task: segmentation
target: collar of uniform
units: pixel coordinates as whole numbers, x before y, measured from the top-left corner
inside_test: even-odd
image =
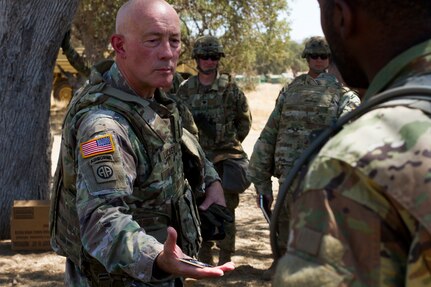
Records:
[[[431,39],[412,47],[399,55],[389,62],[384,68],[380,70],[371,83],[365,95],[364,101],[366,101],[371,97],[376,94],[380,92],[390,84],[402,77],[402,71],[411,63],[416,59],[429,55],[431,55]]]
[[[108,84],[115,88],[119,89],[130,94],[135,95],[137,94],[131,88],[126,81],[124,77],[116,64],[117,63],[114,63],[109,70],[105,76],[104,74],[104,78],[107,83]]]
[[[308,81],[310,81],[310,79],[316,83],[317,84],[311,76],[306,73],[304,74],[302,74],[294,78],[288,85],[289,88],[291,88],[295,86],[303,85],[307,84]]]
[[[211,85],[212,86],[204,86],[204,85],[200,83],[198,76],[196,76],[198,80],[198,82],[201,87],[205,87],[205,90],[208,91],[212,90],[214,91],[218,91],[219,81],[218,81],[220,77],[220,74],[217,70],[217,74],[215,79]]]
[[[125,92],[133,95],[137,95],[137,94],[129,85],[122,74],[115,62],[114,63],[104,77],[105,82],[106,82],[113,87],[121,90]],[[159,89],[156,89],[154,94],[152,98],[146,99],[147,101],[151,101],[163,99],[163,102],[167,102],[171,103],[170,101],[166,99],[166,97],[163,92]]]
[[[167,93],[166,93],[159,88],[158,87],[155,91],[153,99],[157,102],[162,104],[166,106],[173,104],[174,102],[171,98],[167,96]]]

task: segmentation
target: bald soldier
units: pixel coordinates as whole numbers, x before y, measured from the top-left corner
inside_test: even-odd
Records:
[[[194,198],[200,192],[205,199],[198,209],[209,210],[213,205],[226,206],[219,178],[211,163],[205,159],[204,154],[195,138],[182,129],[175,104],[157,88],[171,85],[181,46],[180,23],[178,15],[169,4],[161,0],[132,0],[125,3],[118,12],[116,22],[116,32],[111,38],[111,44],[116,53],[115,61],[106,61],[95,66],[88,83],[73,99],[64,122],[60,159],[52,197],[51,222],[52,247],[58,253],[67,257],[65,280],[66,286],[183,286],[182,277],[200,278],[221,276],[235,267],[230,262],[218,267],[199,268],[183,262],[197,255],[201,241],[198,211]],[[194,165],[193,178],[184,176],[191,160]]]

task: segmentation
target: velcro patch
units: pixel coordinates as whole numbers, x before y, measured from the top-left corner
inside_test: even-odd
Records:
[[[103,183],[111,181],[115,181],[117,178],[113,162],[114,162],[114,159],[112,155],[99,155],[101,156],[94,157],[91,159],[90,164],[92,167],[95,177],[97,183]]]
[[[109,162],[102,162],[92,166],[95,177],[97,183],[103,183],[117,180],[117,178],[113,164]]]
[[[295,248],[299,250],[307,253],[316,257],[319,253],[322,240],[323,234],[321,233],[305,227],[297,231],[297,237],[295,241],[294,242]]]
[[[91,159],[90,164],[92,165],[97,164],[101,162],[114,162],[114,159],[112,155],[100,155],[102,156],[95,157]]]
[[[80,144],[80,148],[81,154],[83,158],[88,158],[97,155],[109,153],[114,152],[115,148],[114,149],[114,144],[112,139],[112,135],[108,135],[102,136]]]

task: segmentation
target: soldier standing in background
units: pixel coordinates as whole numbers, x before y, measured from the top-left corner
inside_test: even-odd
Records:
[[[173,101],[166,97],[158,88],[170,86],[181,48],[180,21],[176,11],[164,0],[132,0],[125,3],[118,12],[116,20],[116,32],[111,37],[111,44],[116,53],[115,61],[106,61],[95,66],[89,79],[89,83],[76,94],[70,104],[63,127],[61,152],[52,197],[50,226],[52,247],[59,254],[66,256],[65,286],[153,286],[166,287],[183,286],[182,277],[202,278],[222,276],[224,272],[234,268],[231,262],[223,266],[203,269],[183,263],[179,259],[189,259],[197,254],[201,238],[194,190],[205,185],[205,199],[199,208],[206,211],[216,204],[225,205],[220,179],[211,163],[207,161],[195,138],[181,128],[178,112]],[[185,177],[189,153],[198,167],[193,174],[199,177],[194,181]]]
[[[330,45],[337,66],[348,86],[367,89],[362,105],[350,115],[355,115],[315,153],[310,155],[311,162],[304,173],[299,188],[295,190],[291,214],[290,236],[287,253],[278,264],[273,286],[430,286],[431,278],[431,182],[430,178],[431,164],[430,148],[431,130],[431,0],[403,1],[377,0],[372,1],[320,0],[322,27]]]
[[[207,156],[213,163],[221,178],[227,207],[234,216],[235,210],[239,203],[239,193],[243,192],[250,184],[246,178],[246,171],[248,164],[248,158],[242,147],[242,142],[248,134],[251,127],[251,115],[246,97],[236,84],[232,80],[228,74],[220,74],[218,70],[220,58],[226,55],[218,38],[211,36],[205,36],[198,38],[193,48],[192,57],[197,61],[198,75],[194,76],[183,82],[177,93],[177,97],[185,103],[192,113],[199,132],[199,141]],[[236,231],[235,222],[225,225],[226,238],[216,242],[220,249],[218,265],[231,261],[231,255],[235,252],[235,239]],[[213,261],[212,247],[213,242],[205,239],[199,254],[199,259],[212,265]]]
[[[317,36],[311,38],[307,41],[302,55],[307,61],[309,68],[308,73],[298,76],[281,90],[274,109],[270,116],[255,145],[250,160],[248,175],[249,180],[254,184],[257,194],[257,201],[262,195],[269,210],[273,201],[273,194],[271,177],[273,176],[279,179],[279,186],[283,183],[282,175],[288,172],[302,152],[309,144],[312,138],[342,115],[354,109],[360,104],[360,100],[355,92],[342,86],[333,75],[326,72],[329,65],[331,52],[324,38]],[[279,218],[279,229],[278,244],[283,254],[286,250],[289,231],[285,227],[289,225],[289,207],[287,201]],[[263,273],[263,280],[271,280],[278,260],[274,260],[270,268]]]

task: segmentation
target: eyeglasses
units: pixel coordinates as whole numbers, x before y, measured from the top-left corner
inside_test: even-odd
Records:
[[[213,61],[219,61],[221,57],[220,55],[202,55],[198,57],[201,59],[206,60],[211,59]]]
[[[316,60],[319,58],[323,60],[324,60],[328,59],[329,55],[327,54],[310,54],[308,55],[311,59]]]

